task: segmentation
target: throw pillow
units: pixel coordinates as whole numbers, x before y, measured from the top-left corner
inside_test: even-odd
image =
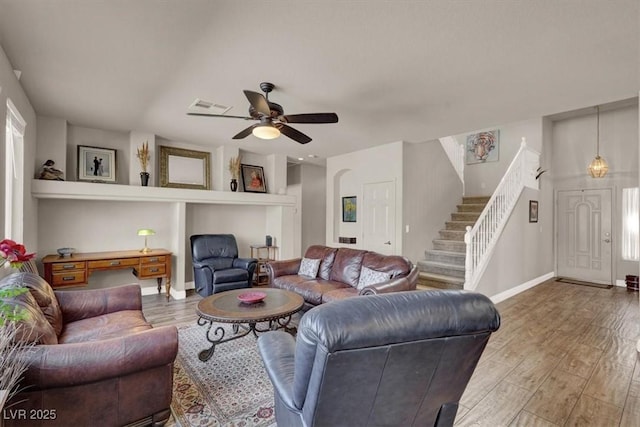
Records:
[[[378,271],[371,269],[367,267],[363,266],[361,270],[359,279],[357,289],[362,289],[367,286],[383,282],[389,280],[391,277],[391,273]]]
[[[301,262],[299,270],[298,275],[312,277],[310,278],[315,278],[317,275],[321,260],[319,259],[315,259],[303,258]]]

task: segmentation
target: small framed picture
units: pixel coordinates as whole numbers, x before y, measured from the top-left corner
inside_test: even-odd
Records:
[[[117,151],[112,149],[78,145],[77,149],[78,171],[78,181],[86,181],[112,183],[117,183],[116,166],[116,155]]]
[[[530,200],[529,205],[529,222],[532,223],[537,223],[538,221],[538,201]]]
[[[241,169],[243,184],[243,188],[245,192],[262,193],[266,193],[267,191],[263,167],[243,164],[241,164]]]
[[[346,197],[342,197],[342,222],[356,222],[357,216],[357,196],[348,196]]]

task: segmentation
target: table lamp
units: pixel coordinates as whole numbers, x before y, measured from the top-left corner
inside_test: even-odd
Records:
[[[144,248],[139,251],[146,254],[152,250],[147,245],[147,236],[154,235],[155,235],[155,231],[152,229],[139,229],[137,233],[138,236],[144,236],[145,238]]]

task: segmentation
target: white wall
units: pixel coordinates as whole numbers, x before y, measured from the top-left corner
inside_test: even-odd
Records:
[[[432,240],[439,237],[438,231],[445,228],[445,222],[450,220],[450,214],[456,210],[456,205],[462,202],[462,184],[439,141],[435,140],[418,144],[404,143],[404,192],[402,196],[404,217],[404,234],[402,254],[410,259],[415,263],[425,258],[424,251],[433,247]],[[405,229],[409,226],[409,232]]]
[[[529,147],[537,151],[542,149],[542,118],[534,119],[476,130],[454,136],[458,142],[466,146],[466,139],[468,135],[490,130],[499,129],[500,133],[499,154],[497,162],[466,164],[464,169],[465,195],[470,196],[490,196],[496,188],[521,145],[521,138],[525,137]]]
[[[302,200],[301,207],[301,251],[304,253],[309,246],[319,244],[324,244],[326,233],[326,169],[320,166],[304,164],[301,168],[301,196]]]
[[[638,130],[638,105],[633,105],[611,110],[601,109],[600,116],[600,155],[609,163],[609,173],[603,178],[595,179],[588,176],[587,167],[596,155],[596,119],[595,110],[590,114],[555,121],[552,126],[553,152],[550,163],[555,190],[602,188],[613,188],[612,224],[613,229],[612,253],[614,258],[614,279],[623,280],[627,274],[637,274],[638,268],[637,262],[626,261],[621,258],[622,207],[622,188],[638,186],[638,155],[639,151]]]
[[[35,170],[37,175],[42,165],[48,160],[53,160],[55,163],[54,168],[64,171],[64,180],[74,177],[74,172],[68,173],[75,168],[68,169],[66,152],[67,136],[67,124],[66,120],[57,118],[37,115],[37,150],[34,164]]]
[[[365,249],[361,245],[363,238],[362,202],[364,184],[390,181],[395,183],[396,205],[396,212],[395,253],[400,254],[403,246],[402,223],[403,216],[401,195],[403,194],[403,142],[395,142],[364,150],[328,158],[327,165],[326,186],[327,190],[326,223],[326,245],[335,247],[342,246]],[[357,223],[342,223],[341,218],[341,196],[357,196],[358,206]],[[338,236],[353,237],[358,239],[356,245],[346,245],[338,243]]]

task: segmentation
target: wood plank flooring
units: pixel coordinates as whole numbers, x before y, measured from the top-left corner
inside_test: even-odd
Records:
[[[462,398],[455,426],[538,426],[542,427],[577,426],[640,426],[640,364],[636,344],[640,336],[640,309],[637,294],[620,287],[606,289],[556,282],[551,280],[513,297],[497,305],[502,317],[502,326],[492,337]],[[201,298],[192,292],[185,300],[167,302],[161,295],[143,296],[144,314],[153,325],[173,324],[177,325],[194,324],[197,319],[195,308]]]

